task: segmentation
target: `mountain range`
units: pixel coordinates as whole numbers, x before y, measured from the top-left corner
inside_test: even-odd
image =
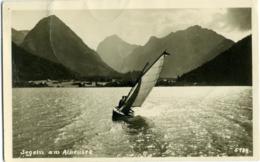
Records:
[[[232,46],[234,42],[222,36],[211,30],[206,29],[196,25],[183,30],[172,33],[162,38],[151,37],[147,43],[143,46],[138,47],[125,59],[127,60],[125,65],[129,71],[142,69],[146,62],[151,62],[161,54],[165,49],[172,54],[166,60],[160,76],[163,78],[175,78],[180,75],[194,69],[213,58],[224,51]]]
[[[131,54],[134,49],[138,47],[138,45],[136,45],[130,44],[124,41],[119,37],[116,35],[111,35],[103,40],[98,46],[97,48],[97,52],[106,63],[114,69],[119,72],[126,72],[128,69],[124,66],[126,62],[127,59],[126,58]]]
[[[26,36],[29,32],[29,30],[19,30],[19,31],[12,28],[12,32],[11,30],[12,34],[12,40],[16,45],[20,45],[23,41]]]
[[[13,74],[12,72],[13,79],[13,83],[15,84],[20,82],[33,80],[54,79],[68,79],[75,78],[76,76],[75,72],[70,71],[69,69],[60,64],[52,62],[43,58],[33,55],[29,53],[14,43],[12,43],[12,68]]]
[[[217,56],[213,59],[199,67],[185,74],[178,79],[178,83],[192,84],[190,83],[201,85],[252,85],[252,37],[253,36],[249,35],[235,44],[229,49]]]
[[[192,83],[197,82],[207,84],[207,83],[216,85],[231,84],[248,84],[251,82],[250,78],[252,72],[250,59],[251,57],[251,38],[246,38],[236,43],[211,30],[196,25],[180,31],[173,32],[162,38],[151,36],[147,43],[143,46],[131,44],[126,42],[116,35],[112,35],[104,39],[97,47],[97,52],[86,45],[67,25],[54,15],[41,19],[31,31],[18,31],[12,28],[12,37],[13,73],[14,81],[25,80],[50,79],[69,79],[95,77],[118,78],[136,78],[130,75],[139,73],[139,72],[147,62],[151,62],[166,49],[171,55],[166,58],[160,77],[163,78],[178,78],[178,83]],[[239,73],[244,74],[239,77],[236,77]],[[215,79],[217,77],[222,79]],[[229,76],[224,75],[229,74]]]
[[[105,76],[110,77],[120,75],[105,63],[96,52],[87,46],[70,28],[57,17],[54,15],[44,18],[38,22],[34,28],[28,33],[21,45],[21,47],[32,54],[37,56],[48,60],[52,62],[61,64],[72,71],[76,72],[85,77],[90,76]]]

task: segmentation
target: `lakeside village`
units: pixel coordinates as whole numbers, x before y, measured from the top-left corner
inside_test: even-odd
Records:
[[[13,83],[13,87],[129,87],[134,85],[134,81],[125,80],[119,79],[112,79],[100,81],[91,81],[83,80],[85,81],[79,80],[55,80],[47,79],[45,80],[25,81],[15,82]],[[176,78],[162,78],[158,80],[156,85],[159,86],[174,86],[176,82]]]

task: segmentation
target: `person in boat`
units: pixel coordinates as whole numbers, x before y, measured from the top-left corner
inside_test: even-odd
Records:
[[[124,104],[126,100],[127,96],[122,96],[121,101],[120,99],[119,103],[117,107],[118,109],[122,107]]]

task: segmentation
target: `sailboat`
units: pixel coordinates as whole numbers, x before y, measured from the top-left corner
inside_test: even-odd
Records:
[[[120,102],[123,103],[113,109],[112,118],[113,121],[118,121],[122,120],[125,121],[129,119],[134,117],[134,111],[131,109],[134,107],[141,107],[143,103],[155,85],[159,77],[162,67],[164,63],[164,60],[166,56],[170,55],[165,49],[153,63],[149,64],[149,62],[147,62],[136,81],[134,85],[129,92],[127,96],[123,96],[123,97]]]

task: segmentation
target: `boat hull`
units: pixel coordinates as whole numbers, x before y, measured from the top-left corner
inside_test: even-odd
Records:
[[[113,121],[129,121],[129,119],[131,119],[135,116],[131,115],[126,115],[119,111],[115,109],[113,109],[112,118]]]

